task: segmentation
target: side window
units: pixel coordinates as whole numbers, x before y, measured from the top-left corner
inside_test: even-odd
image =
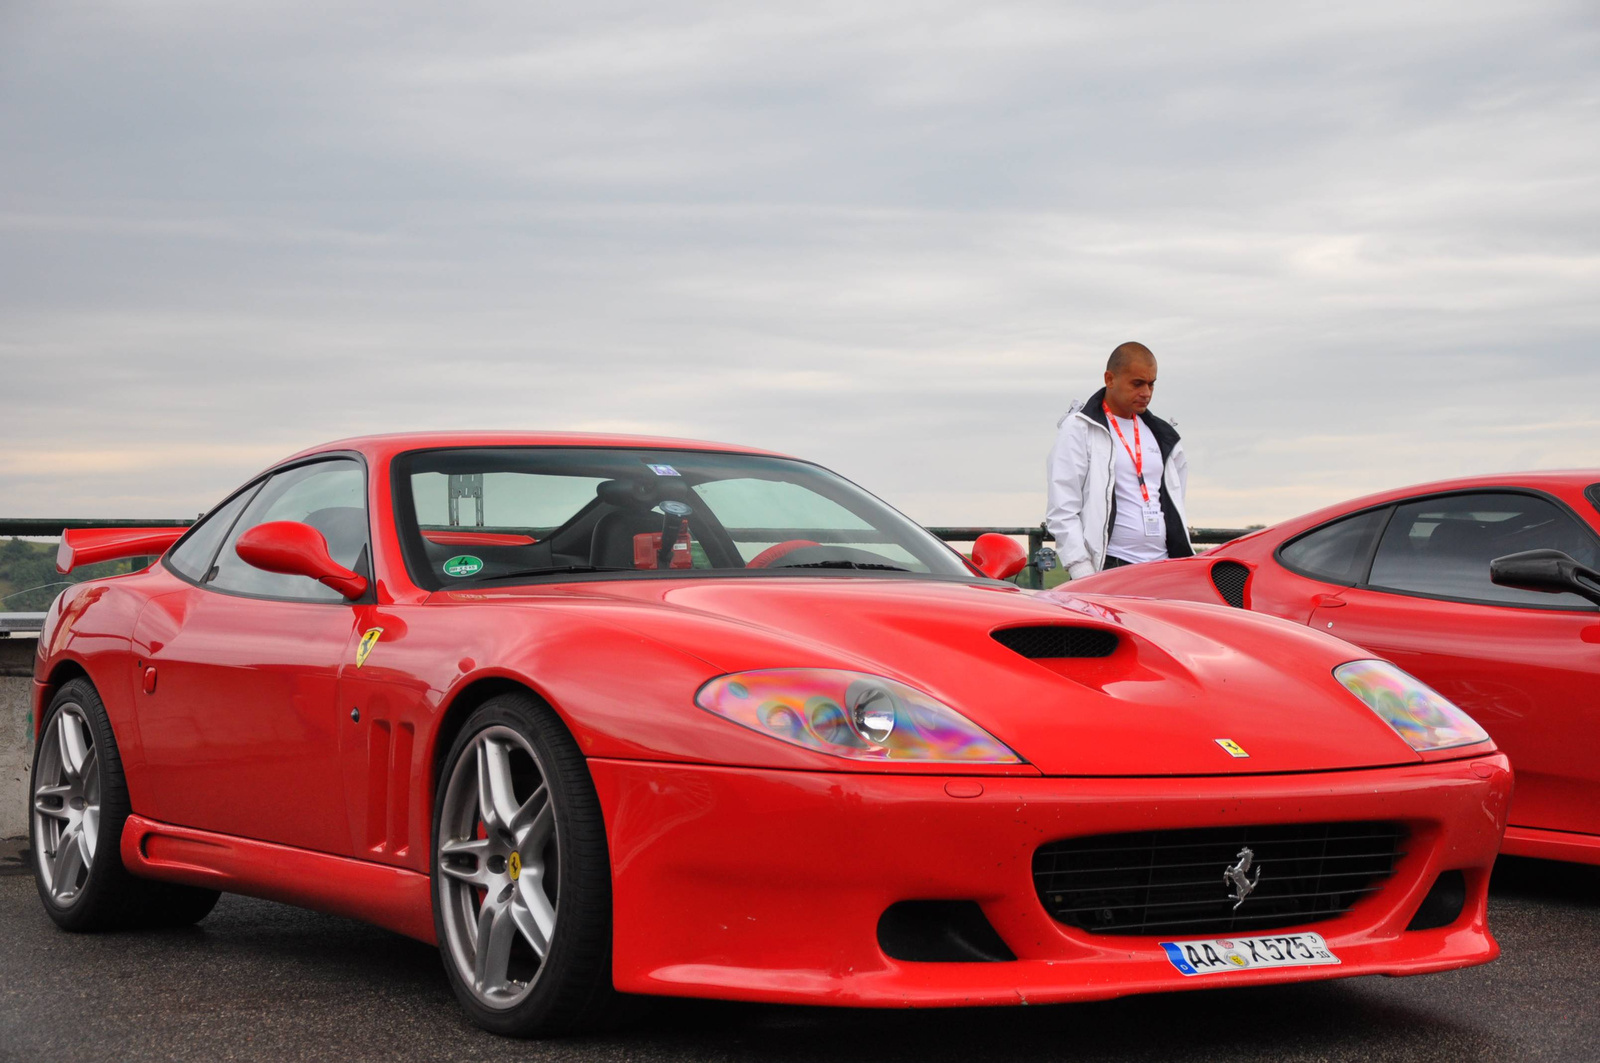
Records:
[[[199,521],[176,546],[167,557],[166,563],[181,575],[198,582],[202,580],[209,569],[222,541],[231,529],[236,519],[260,487],[259,482],[243,490]]]
[[[243,562],[233,548],[243,531],[270,521],[296,521],[306,523],[322,532],[334,561],[359,573],[367,574],[368,531],[364,472],[359,463],[348,460],[332,460],[293,468],[270,477],[246,508],[217,556],[213,575],[205,583],[209,587],[241,594],[297,599],[343,601],[341,594],[307,577],[265,572]]]
[[[1303,535],[1282,548],[1279,556],[1282,563],[1293,571],[1318,579],[1349,585],[1359,582],[1375,539],[1382,529],[1390,510],[1380,509],[1337,520]]]
[[[1531,549],[1559,549],[1592,568],[1600,557],[1595,539],[1566,512],[1548,500],[1536,496],[1507,493],[1485,493],[1424,500],[1398,506],[1378,548],[1368,584],[1375,589],[1399,591],[1500,604],[1592,608],[1582,597],[1571,594],[1554,594],[1497,586],[1489,580],[1489,563],[1495,558]]]

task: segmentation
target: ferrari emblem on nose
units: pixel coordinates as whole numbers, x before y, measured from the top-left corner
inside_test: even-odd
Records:
[[[1237,862],[1224,872],[1224,883],[1233,886],[1235,892],[1229,895],[1229,899],[1235,901],[1234,907],[1236,911],[1243,902],[1255,889],[1260,881],[1262,870],[1258,867],[1253,881],[1247,876],[1253,864],[1254,854],[1250,848],[1246,847],[1239,850]]]

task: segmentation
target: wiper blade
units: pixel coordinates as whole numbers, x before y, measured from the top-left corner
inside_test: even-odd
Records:
[[[582,564],[539,567],[506,572],[479,578],[478,582],[484,582],[514,578],[556,574],[608,572],[628,572],[639,571],[630,566],[602,566]]]
[[[772,565],[768,567],[775,569],[788,568],[831,568],[907,572],[911,570],[895,565],[861,562],[839,559],[786,565]]]

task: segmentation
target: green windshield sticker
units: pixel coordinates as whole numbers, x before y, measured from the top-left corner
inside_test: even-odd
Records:
[[[465,577],[473,575],[482,570],[484,564],[479,558],[469,555],[460,555],[451,558],[444,563],[443,570],[446,575],[454,577]]]

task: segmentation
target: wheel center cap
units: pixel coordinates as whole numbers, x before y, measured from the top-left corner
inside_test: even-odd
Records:
[[[522,861],[518,852],[512,851],[507,860],[507,868],[510,878],[514,881],[519,879],[522,866]]]

